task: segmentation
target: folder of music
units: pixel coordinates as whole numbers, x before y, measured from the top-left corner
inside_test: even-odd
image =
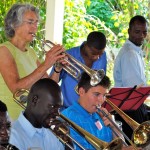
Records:
[[[116,87],[112,88],[109,92],[109,96],[108,94],[107,98],[120,108],[120,109],[124,111],[133,110],[137,110],[143,103],[148,96],[150,96],[150,86],[144,87],[139,87],[136,86],[132,87]],[[103,103],[105,104],[101,105],[106,108],[109,112],[114,109],[106,102]]]

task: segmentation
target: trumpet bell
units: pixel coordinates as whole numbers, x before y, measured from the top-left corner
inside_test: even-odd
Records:
[[[103,78],[105,74],[104,70],[102,68],[101,70],[95,71],[92,73],[91,72],[91,77],[90,84],[93,86],[97,85],[100,81],[101,83],[101,81]]]
[[[72,56],[69,54],[64,52],[67,56],[69,60],[65,59],[64,59],[69,65],[70,66],[65,66],[64,64],[63,69],[76,79],[78,80],[81,74],[80,69],[81,69],[87,73],[91,78],[90,84],[93,86],[97,85],[103,78],[105,74],[104,70],[103,69],[96,71],[91,69],[85,65],[80,62]],[[51,48],[56,45],[52,42],[48,40],[39,39],[42,43],[42,48],[45,54],[47,51],[45,49],[45,45],[47,48]],[[35,34],[32,34],[32,36],[38,39]],[[58,64],[59,63],[55,64],[57,66]]]
[[[145,147],[145,146],[150,144],[150,121],[145,121],[147,122],[143,122],[142,125],[141,123],[137,129],[136,128],[133,134],[133,139],[134,143],[138,146]]]

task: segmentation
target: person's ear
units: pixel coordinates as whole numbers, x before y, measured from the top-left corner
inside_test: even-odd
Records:
[[[78,91],[79,95],[82,96],[85,92],[84,88],[80,87]]]

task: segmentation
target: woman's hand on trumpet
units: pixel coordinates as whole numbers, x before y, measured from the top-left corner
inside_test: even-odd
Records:
[[[57,82],[59,82],[59,76],[61,71],[65,65],[69,65],[67,61],[65,60],[68,60],[67,54],[63,52],[62,54],[61,52],[62,57],[59,58],[54,65],[54,72],[55,73],[51,74],[50,78],[56,81]]]
[[[69,59],[68,58],[66,54],[67,53],[63,53],[61,54],[65,56],[64,57],[60,59],[55,63],[54,68],[54,72],[56,73],[60,73],[63,68],[64,65],[68,65],[67,61],[65,61]]]
[[[65,50],[62,45],[56,44],[58,45],[54,45],[50,50],[46,52],[45,58],[44,65],[48,67],[48,69],[52,66],[57,62],[61,60],[65,57],[65,53],[63,53]]]

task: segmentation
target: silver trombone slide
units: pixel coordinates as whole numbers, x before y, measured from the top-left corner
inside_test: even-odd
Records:
[[[104,116],[108,118],[108,119],[114,126],[124,137],[124,139],[125,137],[127,141],[132,145],[133,145],[133,144],[126,134],[119,128],[116,124],[108,115],[108,113],[107,115],[104,111],[100,110],[100,107],[102,106],[97,105],[97,111],[102,113]],[[125,146],[129,146],[128,145],[122,138],[122,140]],[[113,129],[113,131],[117,137],[118,135],[119,137],[118,133],[116,133]],[[121,137],[120,136],[120,138],[121,138]]]

